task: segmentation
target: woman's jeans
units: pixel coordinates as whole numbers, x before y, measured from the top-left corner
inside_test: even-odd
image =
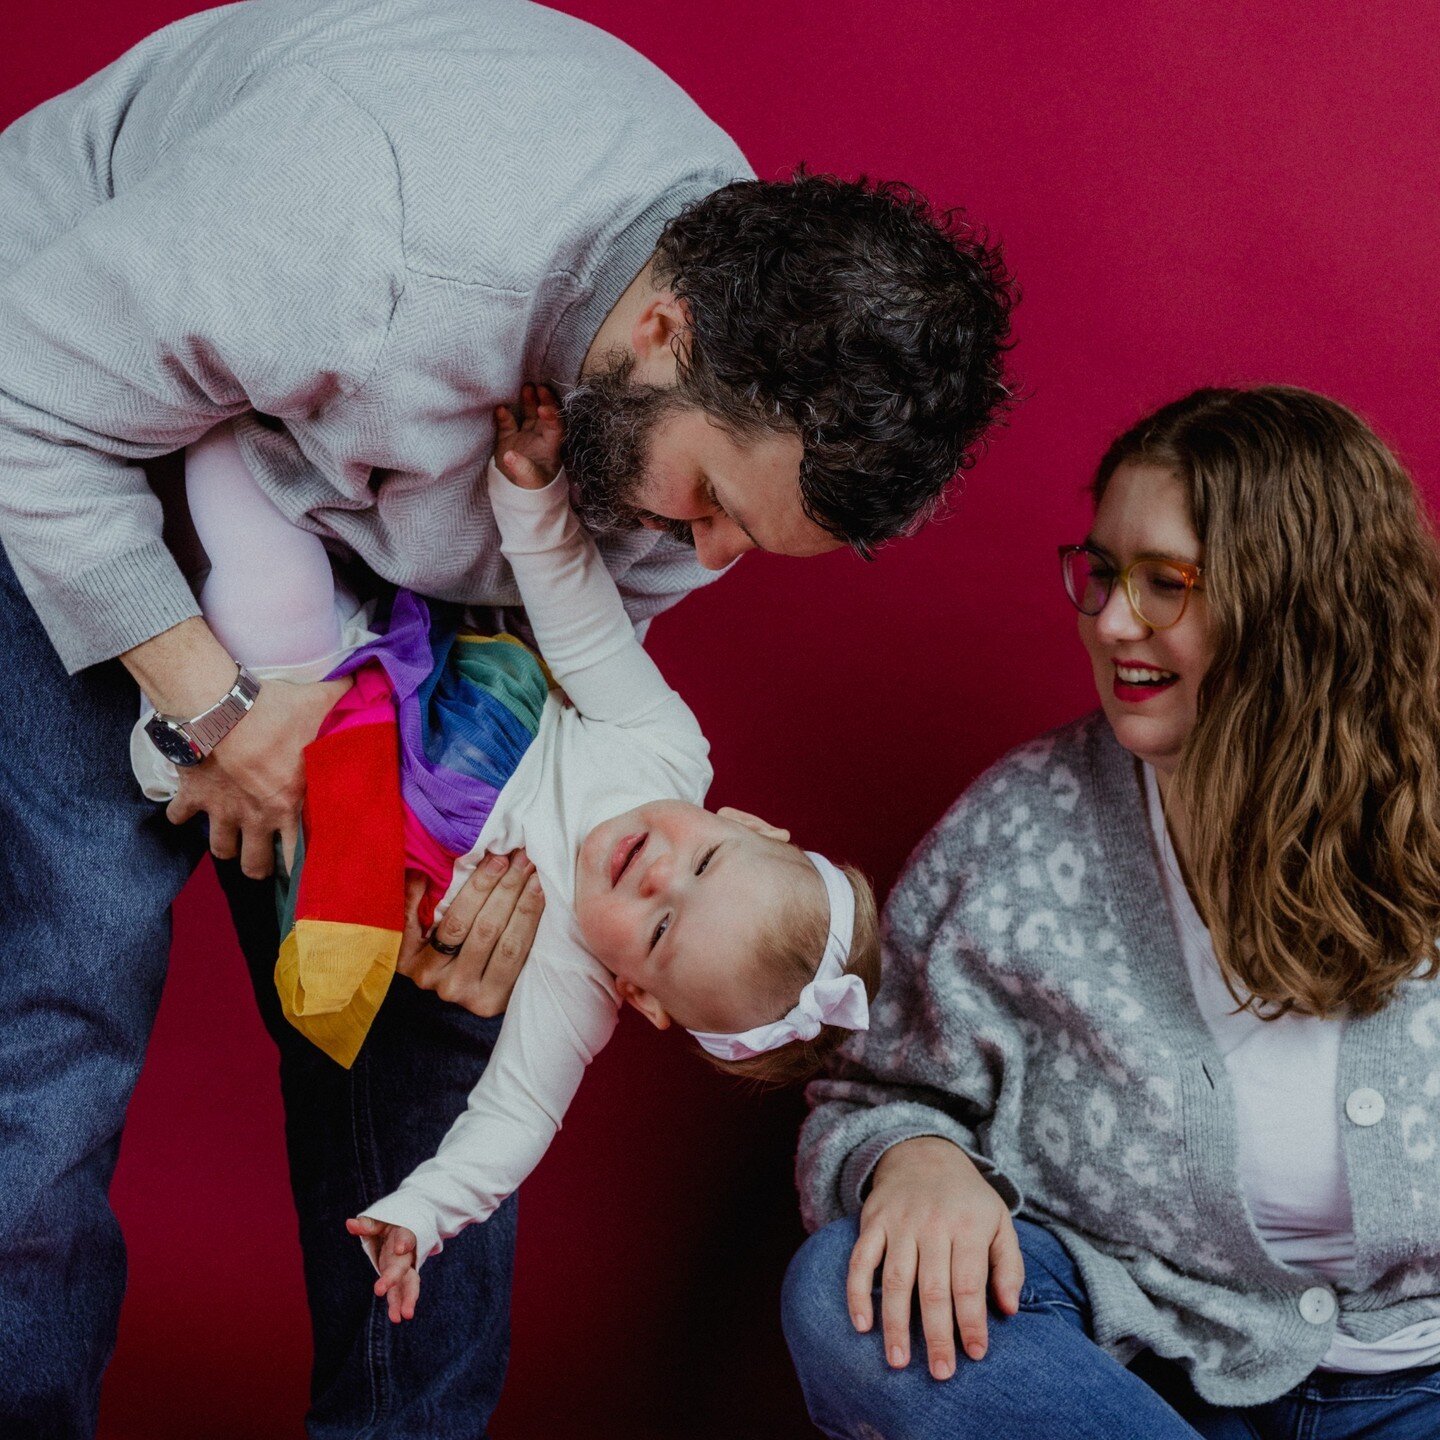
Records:
[[[170,942],[169,906],[205,850],[198,826],[174,827],[140,793],[130,769],[127,740],[138,711],[138,691],[117,661],[67,677],[4,556],[0,552],[0,647],[7,678],[0,714],[0,1269],[0,1431],[5,1440],[70,1440],[94,1433],[101,1373],[112,1351],[126,1271],[123,1243],[107,1198],[125,1115],[160,998]],[[287,1142],[315,1345],[309,1434],[319,1440],[480,1440],[498,1398],[506,1360],[515,1221],[513,1202],[451,1242],[425,1269],[424,1296],[413,1321],[393,1327],[372,1292],[375,1272],[342,1223],[432,1155],[484,1066],[499,1028],[397,978],[360,1057],[347,1073],[284,1022],[272,978],[278,940],[272,883],[247,881],[233,864],[220,866],[265,1023],[278,1048]],[[227,1302],[216,1295],[217,1324]]]
[[[812,1418],[825,1434],[838,1440],[1168,1440],[1424,1440],[1440,1438],[1440,1367],[1372,1377],[1319,1373],[1272,1403],[1246,1409],[1219,1409],[1198,1399],[1179,1369],[1147,1354],[1127,1369],[1089,1340],[1089,1307],[1078,1273],[1058,1240],[1036,1224],[1016,1222],[1027,1271],[1019,1312],[1013,1317],[990,1316],[990,1347],[983,1361],[970,1361],[959,1351],[955,1376],[941,1383],[929,1378],[922,1332],[912,1324],[910,1365],[894,1372],[884,1361],[878,1291],[875,1300],[876,1324],[867,1335],[856,1334],[846,1311],[845,1276],[858,1228],[854,1219],[836,1222],[812,1236],[793,1259],[784,1283],[784,1329]]]

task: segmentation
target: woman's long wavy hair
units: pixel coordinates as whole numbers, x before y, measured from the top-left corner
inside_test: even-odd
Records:
[[[1429,514],[1399,461],[1357,416],[1333,401],[1299,388],[1263,387],[1245,390],[1203,389],[1164,407],[1120,436],[1101,461],[1093,487],[1097,504],[1116,468],[1128,461],[1162,466],[1185,483],[1204,561],[1204,584],[1215,654],[1199,690],[1198,718],[1177,767],[1173,796],[1187,819],[1190,881],[1212,936],[1219,966],[1238,1003],[1269,1019],[1293,1011],[1319,1017],[1377,1012],[1405,978],[1436,975],[1440,932],[1440,560]]]

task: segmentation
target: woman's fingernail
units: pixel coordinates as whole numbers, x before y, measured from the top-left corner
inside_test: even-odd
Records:
[[[905,1355],[903,1349],[897,1345],[890,1348],[889,1355],[889,1360],[892,1367],[899,1368],[905,1366]]]
[[[868,1323],[862,1314],[856,1312],[852,1314],[852,1323],[857,1331],[863,1333],[868,1329]]]
[[[986,1352],[986,1347],[978,1343],[972,1343],[966,1347],[966,1354],[973,1360],[977,1361],[982,1359]]]
[[[932,1370],[932,1376],[937,1380],[943,1381],[949,1379],[953,1373],[953,1366],[947,1361],[936,1362]]]
[[[503,855],[491,855],[486,862],[486,866],[487,870],[497,873],[502,873],[508,868],[509,862],[507,857]]]

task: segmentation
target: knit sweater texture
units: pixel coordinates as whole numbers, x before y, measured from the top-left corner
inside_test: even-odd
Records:
[[[659,70],[613,37],[570,17],[518,0],[247,0],[187,18],[154,34],[83,84],[20,118],[0,139],[0,539],[63,661],[72,671],[113,656],[199,612],[190,588],[162,540],[162,510],[137,463],[178,449],[232,417],[246,461],[283,514],[394,583],[443,599],[486,606],[519,603],[489,508],[483,473],[493,446],[492,406],[514,397],[523,379],[571,384],[602,320],[648,259],[665,223],[707,193],[751,173],[736,146]],[[605,538],[601,551],[636,621],[657,613],[706,578],[690,551],[649,531]]]
[[[851,1041],[834,1075],[813,1084],[798,1159],[803,1213],[811,1229],[860,1209],[875,1165],[888,1148],[912,1136],[941,1135],[965,1149],[1015,1211],[1052,1230],[1078,1263],[1093,1311],[1094,1339],[1123,1359],[1145,1347],[1183,1364],[1201,1397],[1225,1407],[1261,1404],[1285,1392],[1319,1364],[1336,1329],[1370,1342],[1440,1313],[1440,984],[1409,980],[1380,1014],[1345,1022],[1336,1099],[1355,1229],[1356,1272],[1335,1284],[1272,1259],[1253,1225],[1238,1182],[1235,1108],[1226,1070],[1193,996],[1161,877],[1136,764],[1099,713],[1012,751],[966,791],[913,855],[886,908],[885,975],[868,1034]],[[1385,1100],[1379,1123],[1357,1123],[1346,1115],[1345,1098],[1365,1086]]]

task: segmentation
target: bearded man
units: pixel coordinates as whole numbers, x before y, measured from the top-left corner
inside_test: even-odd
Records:
[[[634,621],[643,623],[753,548],[806,557],[847,544],[863,554],[925,519],[1006,398],[1001,372],[1011,296],[996,252],[907,189],[799,175],[790,183],[756,182],[735,145],[663,74],[609,35],[538,6],[454,0],[248,0],[175,23],[0,135],[0,643],[13,679],[0,719],[5,839],[0,884],[0,1248],[11,1298],[0,1334],[0,1431],[9,1436],[90,1436],[124,1282],[124,1248],[107,1198],[123,1120],[164,982],[171,903],[207,846],[220,865],[280,1063],[290,1157],[315,1335],[312,1436],[420,1437],[483,1431],[503,1378],[515,1205],[450,1244],[420,1321],[391,1330],[342,1221],[432,1153],[481,1070],[543,902],[519,863],[481,870],[429,942],[410,934],[397,980],[355,1068],[344,1072],[283,1024],[270,975],[276,949],[270,857],[295,839],[304,785],[301,753],[334,698],[325,685],[250,684],[204,622],[142,465],[230,422],[249,467],[283,514],[375,581],[476,607],[517,604],[485,493],[494,406],[534,379],[567,391],[568,468]],[[140,799],[126,758],[139,685],[191,761],[166,813]]]

